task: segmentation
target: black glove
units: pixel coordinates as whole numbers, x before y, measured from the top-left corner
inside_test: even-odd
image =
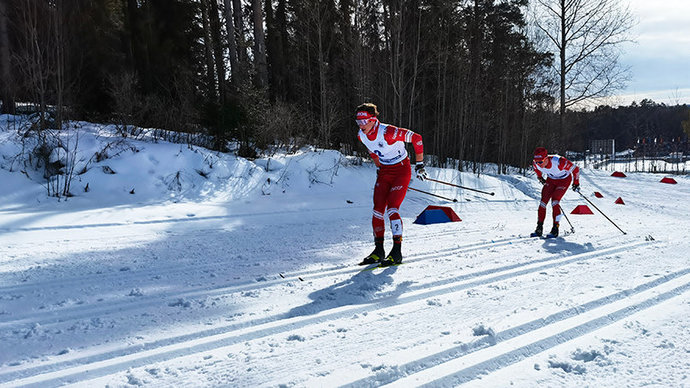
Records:
[[[415,166],[415,169],[417,178],[423,181],[427,179],[428,177],[427,172],[426,174],[424,163],[422,162],[417,162]]]
[[[578,192],[580,191],[580,187],[579,183],[576,183],[572,185],[572,190]]]
[[[546,183],[546,179],[545,179],[542,177],[538,177],[539,182],[543,185],[544,184]]]

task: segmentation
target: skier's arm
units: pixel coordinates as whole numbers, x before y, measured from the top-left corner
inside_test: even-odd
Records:
[[[402,141],[408,143],[412,143],[415,152],[416,158],[416,162],[422,162],[424,153],[423,149],[423,145],[422,136],[419,134],[407,129],[389,126],[386,131],[384,137],[388,143],[388,144],[392,144],[397,141]]]
[[[369,154],[372,159],[377,167],[377,168],[381,167],[381,165],[378,157],[375,153],[369,152]]]
[[[371,152],[368,153],[375,164],[378,169],[381,165],[378,157],[375,153]],[[357,136],[359,141],[361,141],[361,138],[359,134]]]
[[[411,141],[413,145],[414,151],[415,149],[416,162],[419,163],[423,162],[424,158],[423,145],[422,136],[418,134],[411,131],[408,132],[412,132]]]
[[[541,172],[537,167],[536,161],[535,163],[533,160],[533,168],[535,172],[540,183],[544,184],[545,183],[545,179],[542,177],[542,173]]]
[[[573,184],[577,186],[579,186],[579,176],[580,170],[578,166],[575,166],[573,170],[572,169],[573,179]]]

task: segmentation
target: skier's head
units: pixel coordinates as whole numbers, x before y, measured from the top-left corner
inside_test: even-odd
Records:
[[[355,118],[358,125],[362,130],[370,130],[374,126],[376,121],[378,121],[377,117],[379,113],[376,105],[372,103],[365,103],[358,106],[356,110]]]
[[[537,147],[534,152],[534,160],[536,163],[540,163],[546,159],[548,154],[546,148],[542,147]]]

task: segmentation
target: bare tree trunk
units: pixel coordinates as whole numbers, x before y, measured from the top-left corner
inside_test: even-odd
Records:
[[[234,27],[235,25],[238,59],[238,71],[237,73],[238,85],[242,85],[249,79],[248,72],[250,67],[249,60],[247,53],[247,45],[244,34],[244,21],[242,13],[242,7],[241,0],[232,0],[233,6]]]
[[[421,8],[417,6],[418,18],[416,32],[415,48],[413,60],[411,85],[410,90],[409,97],[408,114],[407,125],[410,126],[412,125],[413,114],[414,108],[414,104],[417,98],[416,91],[418,71],[419,71],[419,58],[421,46],[421,19],[422,21],[421,12]]]
[[[11,75],[11,62],[9,42],[8,19],[8,9],[7,4],[10,0],[0,0],[0,83],[3,87],[0,91],[0,99],[2,99],[2,109],[0,113],[12,114],[16,113],[15,104],[13,93],[13,81]]]
[[[215,69],[213,55],[213,45],[210,25],[209,16],[209,8],[208,1],[215,1],[213,0],[201,0],[202,22],[204,33],[204,46],[206,70],[206,80],[209,100],[216,102],[218,102],[218,98],[215,77]]]
[[[285,101],[287,95],[286,90],[286,64],[283,47],[283,31],[277,17],[273,9],[272,0],[266,0],[265,4],[266,30],[266,44],[268,83],[270,87],[270,96],[271,100]]]
[[[389,75],[391,83],[393,95],[393,102],[392,100],[394,122],[399,123],[400,121],[401,110],[399,106],[400,96],[401,92],[399,63],[400,57],[400,24],[397,22],[395,6],[395,1],[388,3],[388,7],[384,6],[384,18],[386,21],[386,27],[388,31],[387,38],[390,52]]]
[[[481,85],[481,67],[482,49],[481,34],[482,28],[480,18],[480,4],[479,0],[474,0],[472,19],[470,23],[470,42],[469,46],[470,54],[470,85],[471,95],[469,101],[467,101],[469,114],[468,121],[469,125],[468,130],[472,139],[470,146],[472,149],[473,172],[478,174],[479,170],[478,164],[481,160],[481,156],[480,136],[483,137],[480,130],[479,106],[481,97],[480,89]]]
[[[326,58],[331,49],[332,41],[328,40],[324,35],[329,29],[328,22],[331,18],[330,10],[324,4],[320,4],[308,12],[316,32],[317,42],[316,41],[318,71],[320,115],[319,132],[323,146],[327,146],[330,139],[333,126],[333,107],[330,106],[329,91],[327,80],[328,64]]]
[[[627,77],[627,69],[620,67],[619,60],[619,44],[630,40],[629,33],[634,24],[633,14],[616,0],[536,0],[536,26],[544,35],[557,52],[560,63],[553,69],[559,73],[560,88],[559,114],[560,112],[559,135],[556,143],[560,146],[564,145],[565,125],[565,114],[568,107],[596,98],[606,96],[625,85]]]
[[[33,103],[38,103],[38,124],[35,128],[38,145],[35,149],[39,156],[36,168],[44,168],[44,176],[47,180],[45,187],[48,191],[48,195],[59,197],[72,195],[69,192],[76,160],[77,145],[63,140],[71,135],[62,130],[66,121],[66,98],[69,89],[68,66],[68,49],[73,37],[70,18],[77,5],[72,1],[48,2],[37,0],[17,0],[16,6],[17,16],[17,47],[15,57],[24,83],[23,87],[33,94],[30,98]],[[57,154],[57,161],[51,158]],[[48,127],[57,131],[47,131]],[[53,122],[48,121],[54,118]]]
[[[231,81],[233,85],[237,86],[237,79],[239,72],[237,42],[237,32],[234,23],[232,1],[230,0],[224,0],[225,10],[224,8],[228,43],[231,75]]]
[[[561,0],[561,9],[563,13],[561,16],[561,45],[559,48],[560,64],[560,68],[558,73],[560,77],[560,106],[559,110],[560,118],[558,129],[558,139],[552,139],[552,144],[557,144],[561,142],[563,138],[563,134],[565,131],[565,76],[567,73],[565,68],[566,52],[566,32],[565,5],[566,7],[565,0]]]
[[[218,0],[210,0],[210,7],[209,11],[210,15],[210,24],[213,43],[213,49],[218,87],[218,91],[221,103],[225,101],[225,92],[226,72],[221,39],[221,28],[218,5]]]
[[[64,106],[65,78],[65,73],[64,68],[65,60],[64,56],[66,40],[63,21],[62,18],[63,2],[56,2],[55,7],[52,11],[53,32],[55,48],[55,90],[57,103],[56,110],[56,129],[61,130],[63,122]]]
[[[323,135],[322,141],[324,146],[325,147],[330,136],[330,129],[328,126],[328,101],[327,96],[326,73],[326,69],[323,52],[323,37],[322,24],[317,21],[318,51],[319,84],[320,94],[319,92],[320,102],[320,128]],[[317,20],[321,19],[317,15]]]
[[[254,58],[256,74],[257,78],[255,84],[260,88],[265,88],[268,84],[268,76],[266,56],[265,34],[263,26],[262,0],[252,0],[254,31]]]
[[[38,129],[40,141],[45,142],[43,131],[47,127],[46,122],[46,102],[48,90],[48,80],[50,76],[50,71],[46,62],[48,55],[41,33],[45,32],[44,18],[41,14],[42,9],[39,9],[39,2],[35,0],[22,0],[18,6],[20,22],[22,27],[19,38],[20,46],[20,52],[17,57],[26,87],[30,90],[33,95],[32,99],[34,104],[38,103],[39,107],[39,125]]]

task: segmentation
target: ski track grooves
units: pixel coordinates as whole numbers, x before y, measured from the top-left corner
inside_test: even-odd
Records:
[[[93,228],[123,227],[137,225],[171,224],[202,221],[223,220],[239,218],[249,216],[255,217],[258,216],[275,217],[277,215],[302,214],[306,211],[312,213],[338,211],[342,210],[342,207],[328,207],[326,208],[296,209],[294,210],[282,210],[265,212],[241,213],[211,216],[201,216],[146,220],[147,221],[128,221],[105,223],[79,224],[71,225],[54,225],[31,227],[18,227],[14,228],[8,227],[0,227],[0,233],[7,232],[28,232],[54,230],[88,229]],[[370,207],[370,205],[356,205],[349,208],[365,208]],[[36,214],[42,214],[41,211]]]
[[[257,282],[249,281],[231,286],[223,285],[215,287],[204,286],[191,288],[173,293],[162,293],[146,295],[135,299],[115,301],[105,301],[100,304],[90,304],[74,305],[56,310],[33,312],[15,316],[0,322],[0,329],[20,324],[37,323],[44,325],[93,316],[95,314],[107,314],[111,312],[121,312],[126,309],[128,311],[160,305],[180,298],[209,297],[247,291],[258,290],[300,279],[311,280],[342,274],[355,273],[361,271],[361,267],[354,267],[350,265],[321,270],[314,270],[292,273],[287,273],[281,278]],[[529,238],[516,237],[464,245],[459,247],[449,248],[424,254],[410,255],[406,262],[413,262],[433,258],[443,254],[463,253],[487,248],[513,244],[515,242],[530,242]]]
[[[652,281],[576,306],[558,312],[497,333],[493,336],[485,336],[478,340],[451,348],[396,367],[400,375],[386,378],[388,376],[372,376],[349,383],[342,387],[378,386],[395,382],[401,376],[409,376],[453,360],[496,345],[511,339],[530,334],[534,331],[638,294],[690,274],[690,267],[662,276]],[[518,362],[524,359],[613,323],[640,311],[654,306],[668,299],[682,294],[690,289],[690,282],[639,303],[634,303],[612,313],[603,315],[572,328],[495,357],[447,376],[438,379],[426,385],[430,387],[443,386],[455,386]]]
[[[78,283],[89,280],[93,280],[95,275],[99,275],[98,278],[99,282],[110,280],[122,280],[123,275],[123,271],[116,271],[105,274],[88,274],[81,276],[44,281],[39,283],[9,285],[0,287],[0,293],[25,293],[37,290],[43,291],[48,287],[53,287],[66,285],[71,287],[74,283]],[[162,275],[178,273],[184,273],[189,270],[193,270],[199,272],[215,269],[224,264],[220,262],[213,262],[207,264],[169,267],[163,268],[155,268],[138,271],[127,271],[131,278],[139,279]],[[459,233],[467,234],[470,233],[486,233],[480,229],[475,230],[456,230],[439,232],[434,234],[424,234],[420,236],[410,236],[418,240],[429,240]],[[297,277],[319,272],[345,268],[345,265],[322,270],[316,270],[300,272],[295,272],[293,277],[297,280]],[[317,252],[323,248],[310,248],[302,251],[298,254],[306,256],[310,253]],[[362,243],[355,246],[367,247],[370,247],[370,243]],[[247,282],[238,285],[250,284],[252,282]],[[471,246],[480,243],[472,243]]]
[[[493,372],[538,354],[556,346],[572,340],[619,321],[641,311],[655,306],[667,300],[681,295],[690,290],[690,281],[668,291],[636,303],[629,304],[622,308],[607,314],[600,315],[576,326],[561,331],[547,337],[543,335],[535,335],[534,341],[526,345],[519,347],[452,373],[441,378],[437,378],[420,386],[430,387],[456,386],[475,379],[480,376]],[[663,277],[657,281],[641,285],[633,289],[612,295],[613,301],[606,300],[583,311],[575,311],[576,316],[594,308],[602,306],[647,290],[686,274],[690,273],[690,269],[686,269]],[[512,329],[497,334],[496,342],[492,346],[501,342],[513,338],[503,334],[515,336]],[[550,316],[545,319],[547,325],[557,323],[570,317],[558,317]],[[542,327],[536,327],[527,329],[533,331]],[[405,386],[405,382],[393,385]],[[539,325],[539,319],[533,323]],[[464,356],[461,354],[452,358]]]
[[[364,305],[353,305],[337,306],[316,314],[305,311],[298,314],[284,313],[248,322],[244,322],[159,340],[145,344],[117,349],[52,363],[48,361],[42,365],[28,365],[0,374],[0,387],[6,383],[21,384],[35,384],[41,386],[78,382],[107,375],[153,363],[165,361],[289,331],[343,317],[414,302],[508,279],[556,267],[626,251],[656,242],[637,241],[629,243],[581,253],[565,255],[555,255],[550,257],[459,276],[428,284],[410,287],[403,293],[382,296]],[[672,274],[650,283],[649,288],[658,282],[668,281]],[[619,299],[635,290],[620,291]],[[610,302],[603,301],[595,302],[599,306]],[[579,314],[581,310],[574,309],[570,314]]]

